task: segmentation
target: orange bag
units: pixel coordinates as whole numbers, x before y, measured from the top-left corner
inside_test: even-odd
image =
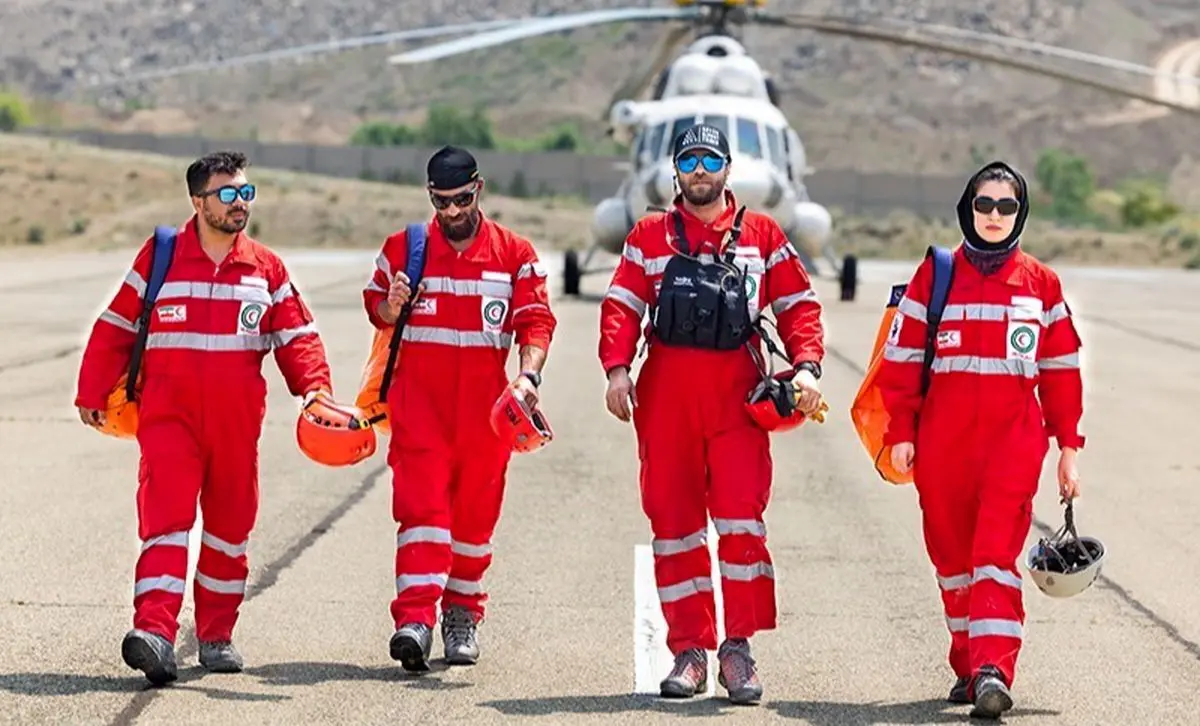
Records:
[[[892,288],[892,293],[877,332],[866,374],[852,404],[850,412],[853,425],[863,446],[871,458],[878,473],[886,481],[892,484],[912,484],[912,472],[901,474],[891,466],[891,446],[883,444],[883,440],[890,418],[884,406],[883,398],[876,381],[883,357],[884,347],[897,315],[897,306],[905,288],[903,284]]]
[[[386,402],[380,400],[381,388],[389,356],[389,348],[394,326],[381,330],[375,328],[370,352],[363,369],[360,385],[355,404],[379,432],[390,436],[390,425],[387,419],[388,409]]]

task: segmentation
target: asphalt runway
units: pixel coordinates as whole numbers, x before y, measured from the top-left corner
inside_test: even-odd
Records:
[[[889,283],[906,278],[912,264],[864,262],[859,300],[839,303],[833,282],[820,280],[830,351],[822,387],[833,409],[830,422],[774,438],[777,479],[766,523],[777,575],[781,627],[753,641],[766,695],[758,708],[732,707],[721,696],[674,703],[635,694],[648,625],[638,617],[635,549],[651,540],[638,498],[633,430],[606,414],[596,348],[598,305],[608,274],[585,279],[583,300],[553,299],[560,323],[543,384],[544,407],[559,437],[547,450],[514,459],[487,587],[492,595],[479,665],[409,677],[388,656],[395,533],[383,453],[351,470],[324,469],[303,458],[293,438],[297,410],[269,356],[270,409],[261,447],[262,507],[250,547],[251,579],[236,638],[248,665],[242,675],[207,675],[196,664],[190,585],[182,617],[180,681],[158,690],[121,662],[120,639],[130,626],[133,568],[137,552],[134,500],[137,452],[133,443],[107,439],[78,423],[72,403],[80,344],[133,257],[129,251],[64,257],[13,256],[0,264],[0,630],[0,721],[20,724],[351,723],[535,723],[770,722],[834,725],[966,722],[969,708],[943,702],[953,678],[944,660],[947,639],[935,579],[924,552],[914,491],[879,481],[854,437],[847,412],[873,339]],[[1008,724],[1192,724],[1200,678],[1200,486],[1200,450],[1194,434],[1200,387],[1200,276],[1180,272],[1073,270],[1062,274],[1085,341],[1087,450],[1081,456],[1084,495],[1076,509],[1081,532],[1102,538],[1111,554],[1100,583],[1068,602],[1048,600],[1026,578],[1027,636]],[[371,334],[359,297],[375,251],[284,253],[323,330],[341,398],[353,397]],[[1029,543],[1062,523],[1049,456]]]

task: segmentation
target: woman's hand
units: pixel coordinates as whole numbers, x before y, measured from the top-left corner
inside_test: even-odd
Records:
[[[915,448],[913,442],[903,442],[893,445],[891,453],[891,463],[893,468],[900,474],[907,474],[911,469],[913,462],[915,452]]]
[[[1057,476],[1060,496],[1065,500],[1071,500],[1077,498],[1080,494],[1080,485],[1077,464],[1077,449],[1064,447],[1061,451],[1057,471]]]

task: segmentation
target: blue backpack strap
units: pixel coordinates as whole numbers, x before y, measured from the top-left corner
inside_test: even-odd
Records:
[[[426,253],[427,233],[425,223],[407,224],[405,234],[407,250],[406,255],[405,274],[408,278],[412,294],[407,303],[403,306],[397,319],[389,345],[389,354],[380,388],[379,402],[385,403],[393,374],[403,329],[411,312],[411,308],[417,294],[417,288],[423,277]]]
[[[931,376],[931,368],[934,360],[937,334],[953,279],[954,263],[952,250],[940,246],[932,245],[927,250],[926,257],[932,257],[932,281],[929,305],[927,307],[927,329],[925,353],[921,384],[922,395],[929,389]]]
[[[172,263],[177,235],[177,228],[160,224],[154,230],[154,243],[151,250],[151,269],[143,299],[142,309],[139,317],[126,385],[126,400],[135,401],[136,384],[148,335],[151,313],[168,271]]]

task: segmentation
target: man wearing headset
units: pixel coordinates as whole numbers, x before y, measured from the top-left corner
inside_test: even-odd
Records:
[[[762,689],[750,651],[749,637],[776,626],[774,579],[763,520],[771,486],[772,464],[767,431],[756,426],[744,407],[749,393],[763,378],[749,348],[760,349],[760,337],[739,322],[698,336],[695,321],[732,320],[727,310],[704,309],[704,298],[674,291],[700,287],[696,280],[725,266],[745,274],[739,304],[755,322],[764,306],[771,305],[789,360],[796,369],[797,408],[806,414],[816,413],[821,402],[818,384],[824,352],[821,307],[796,252],[777,223],[768,216],[741,208],[727,185],[731,153],[724,133],[703,123],[681,132],[672,145],[680,192],[669,211],[645,216],[631,230],[601,309],[599,356],[608,381],[606,408],[621,421],[633,420],[638,442],[642,504],[652,526],[656,581],[676,665],[660,686],[663,697],[689,697],[707,688],[707,650],[718,649],[709,555],[705,542],[709,515],[719,536],[718,550],[727,639],[719,646],[719,681],[735,704],[761,700]],[[642,317],[649,310],[648,355],[635,387],[630,375]]]

